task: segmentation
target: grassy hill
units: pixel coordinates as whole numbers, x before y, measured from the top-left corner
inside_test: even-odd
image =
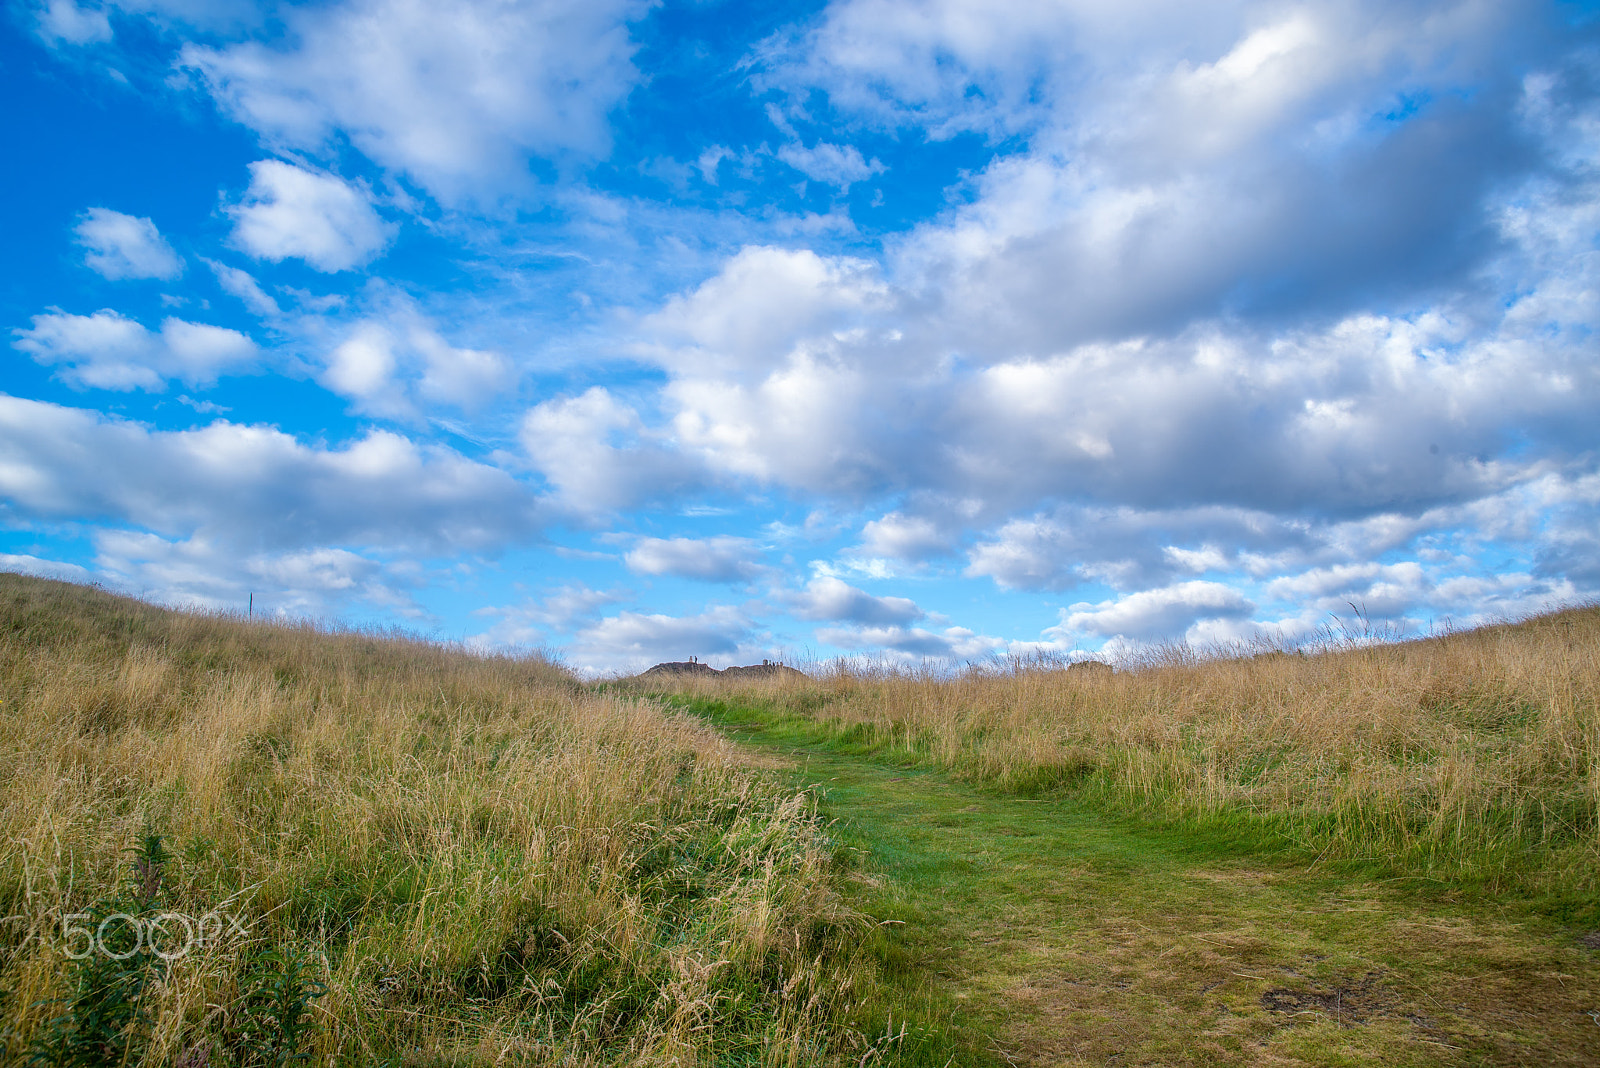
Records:
[[[476,656],[406,639],[170,612],[94,589],[0,574],[0,917],[0,1030],[8,1063],[152,1065],[618,1063],[799,1064],[860,1059],[870,1018],[872,970],[855,948],[865,922],[837,892],[843,874],[812,801],[705,724],[640,698],[592,693],[549,660]]]
[[[943,677],[893,670],[846,670],[782,684],[678,679],[659,696],[702,715],[746,743],[797,758],[832,812],[878,864],[885,886],[865,910],[897,920],[896,973],[922,976],[946,1020],[984,1034],[1006,1063],[1040,1065],[1593,1065],[1600,1062],[1600,699],[1600,612],[1591,607],[1416,642],[1370,645],[1351,640],[1319,654],[1204,659],[1170,648],[1117,675],[1020,662]]]
[[[98,590],[0,574],[0,983],[0,1056],[8,1063],[104,1065],[783,1064],[1595,1064],[1600,1047],[1600,611],[1589,608],[1417,642],[1203,661],[1174,649],[1114,676],[1025,662],[945,677],[885,670],[737,678],[688,676],[586,685],[549,659],[481,656],[406,638],[166,611]]]
[[[1073,672],[1048,663],[1020,662],[946,678],[916,672],[836,668],[820,677],[775,683],[680,679],[662,691],[729,724],[745,718],[876,760],[945,768],[960,779],[1022,794],[1056,791],[1109,808],[1244,834],[1319,857],[1430,880],[1438,886],[1539,900],[1546,910],[1600,928],[1600,609],[1591,605],[1519,622],[1400,643],[1343,642],[1315,656],[1284,653],[1204,659],[1180,648],[1157,649],[1131,671]]]

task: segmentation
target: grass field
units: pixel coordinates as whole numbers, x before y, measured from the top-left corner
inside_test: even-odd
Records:
[[[1600,1063],[1600,710],[1600,614],[1591,608],[1415,643],[1204,661],[1174,649],[1115,676],[1020,663],[943,675],[837,669],[812,679],[687,681],[655,693],[623,680],[585,684],[548,659],[484,657],[405,638],[175,613],[82,587],[0,574],[0,915],[0,1038],[7,1063],[178,1066],[293,1064],[929,1064],[1574,1064]]]
[[[844,752],[946,770],[962,780],[1022,794],[1056,790],[1104,807],[1278,840],[1321,858],[1481,893],[1541,900],[1546,910],[1600,928],[1600,609],[1588,606],[1511,624],[1404,643],[1344,643],[1324,653],[1200,658],[1182,649],[1154,650],[1144,663],[1116,674],[1065,670],[1048,663],[1018,662],[971,670],[954,677],[837,665],[811,681],[680,680],[671,695],[756,710],[763,721]]]
[[[901,1001],[1003,1065],[1593,1065],[1600,1056],[1600,938],[1587,929],[1536,911],[1525,899],[1485,897],[1442,881],[1382,876],[1366,865],[1336,864],[1238,825],[1149,818],[1059,790],[1025,796],[957,778],[928,762],[904,762],[885,750],[872,752],[741,705],[699,706],[735,738],[795,762],[796,782],[815,786],[843,839],[870,856],[879,880],[856,886],[856,906],[890,922],[891,941],[877,951],[887,973],[904,983]]]
[[[95,590],[0,574],[0,916],[0,1021],[8,1063],[169,1065],[276,1064],[756,1064],[857,1063],[886,1024],[861,947],[868,923],[838,892],[847,875],[811,798],[705,724],[638,697],[594,694],[549,660],[484,658],[414,641],[168,612]]]

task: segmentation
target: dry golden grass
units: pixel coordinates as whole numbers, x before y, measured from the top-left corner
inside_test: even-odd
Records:
[[[684,679],[674,687],[681,696],[759,708],[765,716],[808,721],[826,730],[830,741],[939,765],[969,779],[1022,790],[1069,784],[1085,796],[1206,821],[1252,820],[1292,837],[1326,858],[1369,858],[1433,877],[1594,902],[1600,861],[1600,611],[1593,606],[1418,641],[1364,645],[1353,642],[1312,655],[1285,653],[1203,657],[1169,647],[1114,675],[1031,661],[975,668],[956,676],[836,665],[808,680],[725,681]]]
[[[853,996],[846,943],[857,920],[835,892],[830,846],[806,796],[786,792],[711,728],[632,697],[591,693],[550,660],[479,657],[416,641],[170,612],[84,588],[0,574],[0,914],[15,917],[0,934],[0,1022],[10,1059],[25,1053],[69,994],[62,922],[125,880],[129,848],[154,829],[178,858],[166,871],[169,908],[192,917],[221,908],[249,933],[182,956],[144,998],[150,1039],[137,1064],[228,1064],[239,1055],[229,1030],[245,964],[264,946],[287,947],[307,961],[328,988],[314,1003],[310,1063],[699,1063],[719,1053],[745,1051],[751,1063],[805,1063],[849,1042],[839,1016]]]

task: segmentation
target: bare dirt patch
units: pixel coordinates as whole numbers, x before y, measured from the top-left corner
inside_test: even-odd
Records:
[[[1261,1006],[1272,1012],[1297,1016],[1310,1014],[1327,1016],[1341,1026],[1363,1024],[1373,1017],[1387,1012],[1395,1003],[1395,998],[1380,987],[1381,971],[1372,971],[1358,979],[1349,979],[1321,989],[1279,987],[1264,992],[1260,999]]]

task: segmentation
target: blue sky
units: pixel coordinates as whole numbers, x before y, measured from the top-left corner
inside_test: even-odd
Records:
[[[1145,642],[1301,638],[1353,609],[1404,632],[1515,615],[1600,594],[1600,24],[1593,3],[1093,0],[838,0],[821,4],[544,0],[538,2],[54,0],[6,5],[0,27],[0,242],[0,568],[95,581],[158,601],[385,624],[496,648],[550,646],[590,674],[697,656],[714,664],[844,655],[961,662],[1010,653],[1116,654]]]

